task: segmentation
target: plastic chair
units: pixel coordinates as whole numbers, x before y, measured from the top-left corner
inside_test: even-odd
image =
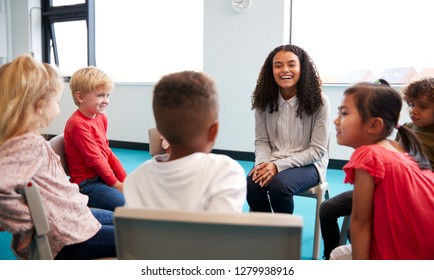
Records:
[[[295,194],[297,196],[307,197],[316,199],[316,203],[315,226],[314,232],[313,255],[313,259],[318,259],[320,255],[320,250],[321,234],[319,214],[320,205],[321,205],[323,201],[329,199],[329,185],[326,181],[315,186],[305,191]]]
[[[62,134],[60,134],[50,139],[49,142],[52,148],[56,154],[60,156],[61,163],[63,167],[66,174],[68,175],[68,169],[65,152],[64,149],[64,135]]]
[[[153,156],[166,153],[162,146],[162,140],[161,135],[157,128],[155,127],[148,130],[149,138],[149,151],[151,156]]]
[[[52,260],[54,259],[52,254],[51,247],[48,240],[48,235],[50,228],[44,206],[38,189],[39,185],[35,181],[31,180],[24,189],[24,193],[29,207],[30,213],[34,226],[35,230],[35,234],[30,247],[30,253],[29,260]],[[117,258],[111,258],[100,258],[96,260],[112,260]]]
[[[350,220],[351,216],[349,215],[347,216],[345,216],[342,223],[341,230],[340,234],[339,245],[345,245],[347,244],[347,240],[348,238],[347,233],[349,229],[350,225]]]
[[[301,259],[302,217],[280,213],[273,214],[269,213],[224,213],[197,211],[167,210],[159,210],[155,209],[118,207],[114,213],[115,236],[118,259],[153,260],[248,260],[256,259],[260,260]]]
[[[25,193],[24,194],[27,200],[31,216],[35,229],[35,234],[32,242],[30,246],[30,260],[53,260],[53,257],[47,235],[50,230],[50,227],[48,221],[38,188],[40,187],[32,179],[24,189]]]

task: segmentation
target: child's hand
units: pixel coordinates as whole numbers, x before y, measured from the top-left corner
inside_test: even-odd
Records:
[[[20,258],[23,259],[29,259],[30,255],[30,246],[34,236],[35,230],[33,227],[32,229],[28,230],[29,231],[13,234],[12,245],[13,250],[15,255]]]
[[[123,187],[124,183],[119,181],[118,181],[112,186],[121,192],[123,192]]]
[[[17,250],[18,253],[23,254],[27,251],[33,239],[34,233],[34,229],[30,229],[32,230],[29,230],[24,233],[19,234],[19,238],[16,250]]]

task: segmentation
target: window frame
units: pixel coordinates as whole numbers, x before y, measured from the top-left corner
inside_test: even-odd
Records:
[[[50,43],[52,43],[53,55],[56,66],[59,66],[59,60],[57,48],[56,36],[54,28],[55,23],[63,22],[80,21],[84,20],[86,22],[87,36],[87,56],[88,66],[92,65],[96,66],[95,37],[95,0],[85,0],[85,3],[80,4],[57,6],[53,6],[53,0],[41,0],[41,13],[42,47],[42,58],[43,62],[51,63],[51,47]]]

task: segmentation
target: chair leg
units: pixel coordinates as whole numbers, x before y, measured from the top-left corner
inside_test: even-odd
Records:
[[[347,242],[347,232],[350,226],[350,215],[346,216],[345,216],[342,223],[340,236],[339,245],[345,245]]]
[[[329,192],[328,188],[325,192],[324,196],[326,201],[327,200],[329,199]]]
[[[329,193],[328,189],[323,193],[318,193],[317,198],[316,212],[315,223],[314,235],[313,254],[313,259],[317,260],[320,256],[321,232],[320,224],[319,211],[321,205],[325,200],[329,199]]]
[[[316,208],[315,225],[314,234],[313,253],[313,259],[318,259],[320,254],[320,242],[321,236],[320,227],[319,212],[319,208],[321,204],[324,200],[324,196],[322,196],[318,195]]]

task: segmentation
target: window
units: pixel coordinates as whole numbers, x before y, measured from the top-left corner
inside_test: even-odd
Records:
[[[42,31],[43,53],[42,57],[44,61],[55,64],[59,67],[64,76],[70,76],[75,70],[88,65],[95,65],[95,57],[94,42],[94,0],[79,1],[67,0],[41,0],[42,14]]]
[[[54,31],[56,35],[57,51],[59,58],[59,66],[65,76],[69,76],[78,69],[87,65],[87,34],[86,21],[80,20],[81,21],[62,22],[54,23]],[[54,61],[54,55],[52,52],[51,61]],[[72,38],[70,34],[76,34]]]
[[[432,14],[434,7],[434,1],[416,0],[410,2],[401,0],[387,1],[367,0],[359,1],[337,0],[292,0],[292,37],[291,42],[305,49],[310,55],[315,63],[322,78],[325,83],[351,83],[363,80],[368,81],[378,78],[384,78],[393,83],[406,83],[423,75],[434,68],[434,56],[431,55],[434,48],[434,38],[431,31],[434,21]]]
[[[163,75],[172,72],[183,70],[203,70],[203,2],[196,0],[171,0],[159,1],[125,0],[121,1],[111,0],[96,0],[96,58],[98,66],[113,74],[116,80],[128,82],[141,81],[149,82],[156,81]]]
[[[85,0],[52,0],[52,5],[53,7],[62,6],[72,5],[79,4],[85,4]]]
[[[50,40],[45,42],[44,49],[48,50],[43,60],[58,64],[61,70],[66,76],[70,76],[76,69],[90,65],[95,65],[110,74],[116,82],[155,82],[163,75],[168,73],[187,69],[199,71],[203,69],[203,1],[193,0],[176,0],[154,1],[132,0],[89,0],[83,1],[57,0],[43,0],[50,8],[42,11],[47,20],[43,25],[49,27],[45,33]],[[74,17],[68,15],[67,11],[73,8],[80,11],[76,13]],[[64,10],[63,14],[58,13],[50,18],[49,16],[60,10]],[[91,27],[93,17],[95,25],[94,32]],[[94,13],[91,6],[94,1],[95,7]],[[94,39],[94,47],[91,46]]]

